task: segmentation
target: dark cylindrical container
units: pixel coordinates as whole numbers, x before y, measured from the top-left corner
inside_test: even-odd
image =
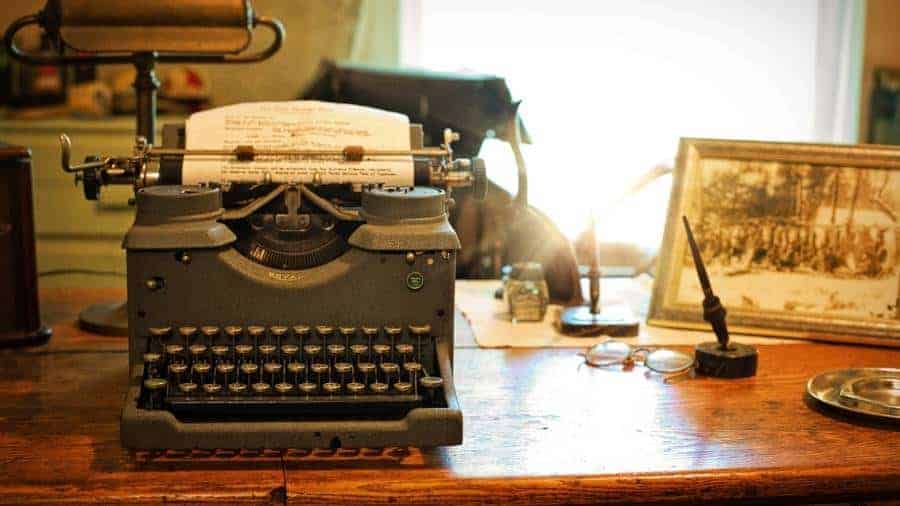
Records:
[[[42,325],[39,309],[31,180],[30,152],[27,148],[8,145],[0,142],[0,347],[43,343],[52,335],[50,328]]]

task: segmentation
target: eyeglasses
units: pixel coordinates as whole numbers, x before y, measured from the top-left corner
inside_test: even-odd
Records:
[[[689,371],[694,366],[694,357],[685,353],[663,348],[655,349],[643,347],[635,348],[626,343],[619,341],[610,340],[591,346],[584,354],[585,361],[588,365],[596,367],[603,367],[620,364],[633,363],[640,363],[650,370],[662,374],[671,375]]]

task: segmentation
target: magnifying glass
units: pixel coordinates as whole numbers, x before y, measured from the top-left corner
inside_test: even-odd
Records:
[[[631,361],[642,364],[652,371],[663,374],[671,374],[685,372],[694,366],[694,357],[688,354],[668,349],[635,348],[626,343],[611,340],[594,345],[587,350],[584,355],[586,363],[591,366],[600,367],[622,364]]]

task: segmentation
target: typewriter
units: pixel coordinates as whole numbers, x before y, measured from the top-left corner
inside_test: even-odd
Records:
[[[222,149],[195,149],[189,124],[164,125],[161,146],[139,135],[131,154],[92,156],[73,166],[69,138],[61,135],[62,167],[82,183],[86,198],[95,199],[104,185],[123,184],[134,186],[135,219],[123,242],[127,257],[129,384],[120,423],[123,446],[134,449],[379,448],[397,446],[427,447],[462,443],[462,419],[453,384],[454,299],[455,264],[459,241],[447,218],[453,188],[471,185],[482,197],[488,186],[482,160],[454,158],[452,145],[459,137],[447,129],[440,147],[425,147],[421,125],[405,124],[401,150],[355,145],[310,149],[243,144]],[[343,173],[272,174],[241,169],[266,160],[309,160],[343,167]],[[354,166],[401,158],[409,164],[408,178],[401,184],[377,170],[359,173]],[[218,171],[218,177],[204,181],[192,168],[198,160]],[[139,131],[147,132],[148,118],[138,118]],[[280,24],[269,22],[280,38]]]

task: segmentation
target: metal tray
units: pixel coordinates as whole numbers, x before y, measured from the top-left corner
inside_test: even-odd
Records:
[[[852,368],[825,372],[810,379],[807,384],[807,393],[817,401],[827,405],[847,412],[885,419],[900,421],[900,369],[890,368]]]

